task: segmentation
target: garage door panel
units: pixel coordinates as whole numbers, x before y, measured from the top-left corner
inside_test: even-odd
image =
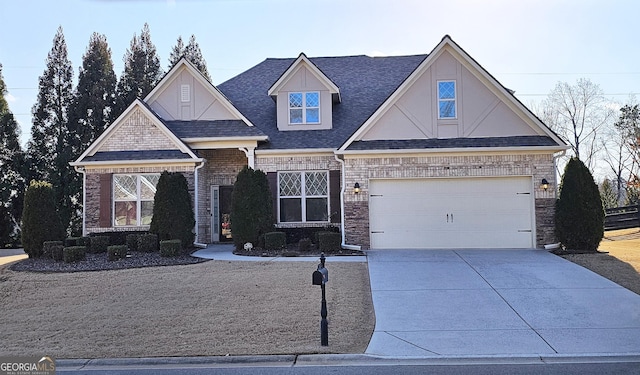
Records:
[[[530,177],[510,177],[504,178],[417,179],[370,180],[370,223],[372,248],[484,248],[488,247],[509,248],[533,248],[533,219],[532,182]]]

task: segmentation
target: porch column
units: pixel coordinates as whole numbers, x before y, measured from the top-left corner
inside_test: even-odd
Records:
[[[256,148],[253,147],[249,148],[239,148],[239,150],[243,151],[245,154],[247,158],[247,163],[249,168],[255,169],[255,149]]]

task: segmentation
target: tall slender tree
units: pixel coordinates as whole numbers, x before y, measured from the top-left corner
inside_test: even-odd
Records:
[[[0,64],[0,247],[6,244],[13,243],[17,237],[22,208],[22,202],[26,186],[24,176],[24,155],[19,140],[19,126],[13,115],[5,98],[7,91],[2,72],[2,64]]]
[[[137,98],[144,98],[153,88],[161,78],[163,73],[155,46],[152,42],[149,27],[146,22],[143,28],[139,38],[135,33],[131,41],[130,47],[126,52],[124,58],[125,67],[117,86],[116,110],[112,112],[112,120],[118,116]]]
[[[46,180],[52,184],[56,204],[65,229],[70,222],[72,206],[70,194],[67,183],[71,175],[75,173],[68,164],[72,159],[68,136],[69,128],[69,112],[73,97],[73,71],[71,63],[68,58],[67,47],[62,28],[60,25],[53,40],[53,46],[47,57],[45,71],[39,79],[39,90],[36,104],[32,107],[33,121],[31,138],[27,147],[27,154],[29,170],[29,179]]]
[[[195,35],[191,35],[188,43],[185,47],[181,36],[179,36],[176,45],[172,49],[169,59],[169,68],[176,64],[183,55],[188,61],[189,61],[210,81],[210,77],[207,68],[206,62],[202,55],[200,47],[195,38]]]

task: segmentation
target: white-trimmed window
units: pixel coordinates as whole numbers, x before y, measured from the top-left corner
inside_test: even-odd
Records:
[[[114,215],[113,220],[114,226],[131,226],[150,225],[153,213],[153,207],[156,188],[160,175],[156,174],[125,175],[120,174],[113,175],[113,201],[114,207],[113,211]]]
[[[328,171],[298,171],[296,172],[278,172],[278,212],[279,222],[283,223],[298,222],[329,222],[329,198]]]
[[[454,119],[457,117],[456,110],[456,81],[438,81],[438,119]]]
[[[320,92],[291,92],[289,95],[288,105],[289,109],[289,124],[320,124]]]

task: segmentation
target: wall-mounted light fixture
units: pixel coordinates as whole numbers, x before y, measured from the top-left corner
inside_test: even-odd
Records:
[[[543,178],[541,182],[541,183],[540,187],[545,191],[547,191],[549,187],[549,183],[546,178]]]
[[[354,185],[354,193],[357,194],[360,192],[360,186],[358,182],[357,181]]]

